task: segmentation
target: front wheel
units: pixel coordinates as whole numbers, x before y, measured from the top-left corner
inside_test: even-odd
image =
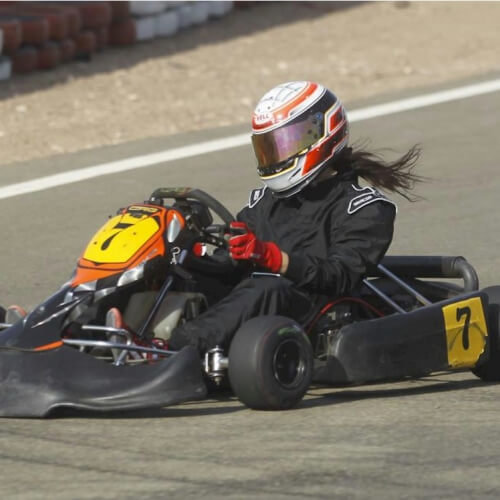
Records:
[[[301,401],[311,382],[313,371],[313,354],[310,342],[303,330],[296,322],[288,318],[279,316],[262,316],[248,321],[238,330],[231,343],[228,359],[228,371],[230,384],[237,397],[249,408],[264,410],[283,410],[291,408]]]

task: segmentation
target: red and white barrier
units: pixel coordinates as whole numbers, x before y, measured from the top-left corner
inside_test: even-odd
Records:
[[[105,49],[109,46],[125,46],[158,38],[175,36],[179,31],[207,23],[212,19],[225,16],[233,7],[233,1],[117,1],[109,2],[93,1],[67,2],[45,1],[41,2],[31,1],[16,2],[0,0],[0,80],[9,79],[12,73],[23,74],[38,70],[47,70],[69,62],[76,58],[90,60],[94,53]]]
[[[169,10],[160,14],[155,17],[155,35],[158,37],[168,37],[173,36],[179,31],[180,27],[180,20],[178,12],[174,10]]]
[[[150,40],[157,37],[172,36],[181,30],[208,22],[210,18],[216,18],[224,16],[233,8],[233,1],[197,1],[175,2],[135,1],[130,3],[130,11],[133,15],[137,30],[137,41]],[[154,21],[154,29],[151,22]]]
[[[8,57],[2,56],[0,56],[0,81],[7,80],[11,77],[12,71],[12,66],[11,61]]]

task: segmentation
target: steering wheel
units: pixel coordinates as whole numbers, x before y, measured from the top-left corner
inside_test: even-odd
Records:
[[[222,220],[224,224],[213,224],[211,214],[199,214],[201,219],[206,218],[199,229],[202,234],[205,242],[213,245],[219,248],[227,248],[228,244],[224,236],[228,232],[230,223],[235,220],[230,211],[221,203],[210,195],[201,190],[187,187],[179,188],[157,188],[151,195],[148,201],[154,204],[163,204],[163,200],[168,199],[173,199],[176,203],[189,205],[189,201],[192,200],[199,202],[204,207],[210,210]]]
[[[224,249],[228,247],[228,241],[225,237],[229,230],[229,225],[224,223],[222,224],[212,224],[202,229],[204,242],[220,248]]]

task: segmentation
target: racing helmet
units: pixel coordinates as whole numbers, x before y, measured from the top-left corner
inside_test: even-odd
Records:
[[[252,142],[258,164],[258,173],[262,181],[277,197],[287,197],[297,193],[313,180],[329,160],[333,159],[348,143],[349,126],[344,107],[339,99],[329,90],[317,83],[306,81],[295,81],[281,84],[268,91],[257,104],[252,117]]]

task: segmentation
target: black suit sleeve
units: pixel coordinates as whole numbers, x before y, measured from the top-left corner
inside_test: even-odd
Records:
[[[246,206],[236,214],[236,220],[241,222],[245,222],[249,227],[250,229],[254,231],[255,229],[255,210],[250,209],[248,206]]]
[[[336,221],[327,236],[329,243],[329,250],[327,258],[321,258],[310,253],[306,254],[296,253],[289,254],[289,264],[285,276],[301,287],[311,292],[339,296],[350,293],[361,281],[369,269],[375,266],[382,259],[392,240],[395,214],[395,208],[392,204],[381,201],[377,201],[360,209],[351,215],[345,214],[341,221]]]

